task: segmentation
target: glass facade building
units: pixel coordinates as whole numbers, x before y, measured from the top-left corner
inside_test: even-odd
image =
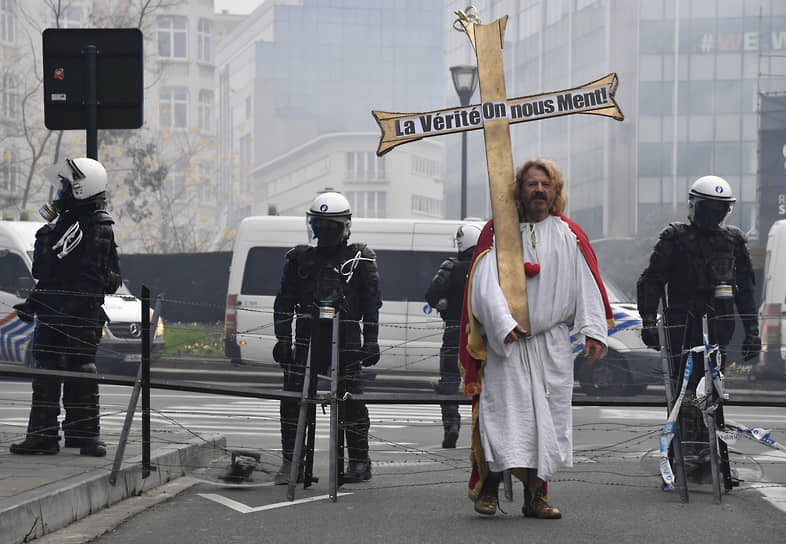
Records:
[[[323,134],[339,132],[371,132],[379,130],[370,112],[374,109],[417,112],[441,107],[442,82],[441,78],[443,34],[445,14],[440,3],[428,2],[415,4],[403,1],[368,0],[353,2],[329,0],[305,0],[295,5],[277,4],[272,11],[273,40],[256,42],[255,66],[257,86],[256,104],[267,104],[257,110],[257,126],[262,126],[268,116],[297,120],[298,130],[290,134],[257,134],[255,140],[255,159],[258,164],[278,155],[281,137],[285,136],[287,147],[292,148]]]
[[[626,119],[621,123],[581,114],[511,126],[515,164],[519,165],[533,156],[544,155],[559,163],[567,179],[569,215],[583,226],[591,238],[654,235],[669,221],[686,218],[688,186],[698,177],[711,173],[728,179],[739,200],[729,221],[747,231],[756,232],[758,148],[757,141],[759,94],[786,93],[786,2],[773,0],[499,0],[480,7],[483,23],[508,15],[504,47],[507,93],[510,98],[575,87],[616,71],[621,82],[616,96]],[[470,203],[473,193],[487,192],[483,143],[479,138],[471,146]],[[449,65],[474,62],[474,54],[463,37],[447,35],[446,50]],[[448,160],[448,179],[459,169]],[[447,9],[460,9],[459,2],[447,0]],[[455,101],[455,94],[450,88],[445,95]],[[456,144],[448,154],[458,153]]]

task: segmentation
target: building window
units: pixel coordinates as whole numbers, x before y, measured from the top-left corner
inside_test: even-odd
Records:
[[[186,174],[182,169],[177,169],[170,174],[171,192],[173,200],[183,199],[185,196]]]
[[[411,200],[411,209],[413,214],[422,215],[438,218],[443,218],[442,201],[434,198],[416,195],[412,195]]]
[[[569,9],[569,0],[552,0],[546,3],[546,23],[548,26],[557,22],[568,15]]]
[[[14,162],[14,156],[13,152],[5,152],[0,163],[0,190],[6,191],[12,194],[15,194],[17,190],[17,168]]]
[[[15,38],[15,19],[14,15],[15,11],[15,0],[0,0],[0,41],[9,42],[14,42]]]
[[[519,39],[522,40],[537,33],[540,27],[541,19],[541,6],[538,4],[523,9],[519,14]]]
[[[210,63],[211,59],[212,20],[204,19],[200,19],[198,23],[197,37],[198,51],[198,60]]]
[[[158,28],[157,32],[158,42],[158,56],[164,58],[180,58],[185,59],[187,55],[187,18],[182,16],[160,16],[158,19]]]
[[[350,204],[353,216],[359,217],[382,218],[387,217],[386,200],[386,193],[382,191],[349,191],[345,195]]]
[[[247,120],[251,118],[251,98],[250,96],[245,98],[245,119],[248,119]]]
[[[385,180],[385,158],[376,156],[374,152],[346,152],[346,176],[348,180],[366,181]]]
[[[213,91],[202,89],[199,93],[198,116],[199,128],[205,131],[210,131],[212,127],[213,103]]]
[[[0,116],[7,119],[14,119],[18,117],[18,96],[15,90],[15,78],[10,74],[5,74],[2,79],[2,88],[0,92],[3,95],[0,97],[2,110],[0,112]]]
[[[249,187],[249,181],[248,176],[251,169],[252,152],[251,141],[251,134],[246,134],[240,138],[239,170],[240,178],[241,181],[240,186],[241,191],[248,191]]]
[[[437,161],[416,156],[412,156],[412,173],[418,175],[440,179],[442,177],[441,164]]]
[[[210,163],[206,162],[200,162],[197,167],[197,175],[198,179],[197,182],[198,194],[201,201],[209,201],[211,197],[210,193],[210,189],[212,181],[210,174]]]
[[[175,128],[187,128],[188,124],[188,92],[186,87],[162,87],[160,90],[160,123],[162,127]]]

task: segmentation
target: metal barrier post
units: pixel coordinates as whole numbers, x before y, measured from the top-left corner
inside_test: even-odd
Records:
[[[670,412],[676,399],[674,398],[675,388],[675,377],[672,376],[670,358],[671,354],[670,337],[666,329],[665,314],[658,322],[658,334],[661,347],[662,365],[665,383],[665,390],[667,405],[667,417]],[[689,499],[684,461],[682,453],[682,443],[681,430],[679,422],[679,417],[677,417],[674,427],[674,438],[671,443],[674,454],[676,473],[675,485],[680,495],[681,502],[688,503]]]
[[[142,314],[141,318],[142,330],[141,382],[142,404],[142,477],[146,478],[150,473],[150,398],[150,297],[150,292],[148,286],[142,285],[141,290]]]
[[[338,496],[337,491],[339,484],[340,476],[343,475],[343,455],[339,456],[339,434],[341,431],[339,427],[338,406],[338,385],[339,353],[338,349],[339,327],[339,312],[336,310],[332,324],[331,364],[330,377],[330,426],[329,449],[330,453],[329,458],[329,497],[331,502],[336,502]],[[339,457],[341,458],[341,470],[338,469]],[[343,443],[341,447],[343,451]]]
[[[109,481],[111,485],[115,485],[118,473],[123,460],[125,450],[132,425],[137,405],[142,383],[142,364],[140,362],[125,417],[117,448]],[[158,294],[151,324],[151,334],[155,334],[155,330],[157,326],[161,311],[161,295]]]

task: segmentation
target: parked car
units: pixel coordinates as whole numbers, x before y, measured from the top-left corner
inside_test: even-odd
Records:
[[[31,272],[35,233],[42,223],[27,221],[0,221],[0,361],[22,363],[29,367],[33,365],[31,346],[34,324],[21,321],[12,306],[23,301],[36,284]],[[116,374],[135,375],[141,358],[141,301],[128,290],[124,283],[115,294],[106,295],[103,307],[110,320],[105,326],[97,355],[98,372]],[[160,318],[151,346],[151,360],[157,360],[164,350],[164,321]]]
[[[576,355],[574,371],[575,378],[584,392],[596,395],[634,395],[642,392],[650,385],[664,385],[662,358],[660,353],[646,347],[640,338],[641,322],[636,303],[626,298],[616,286],[604,278],[604,282],[612,309],[615,325],[608,330],[608,354],[590,367],[583,355],[584,346],[572,335],[573,351]]]

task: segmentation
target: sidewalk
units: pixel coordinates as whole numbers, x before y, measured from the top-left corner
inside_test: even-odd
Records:
[[[215,447],[225,446],[225,438],[217,435],[203,439],[195,439],[187,433],[151,433],[151,472],[146,478],[142,478],[142,451],[141,434],[138,429],[132,429],[125,451],[124,459],[114,485],[109,482],[120,433],[106,433],[102,437],[107,443],[107,457],[99,458],[79,455],[79,449],[62,449],[58,455],[12,455],[8,449],[9,444],[21,438],[19,428],[0,424],[0,541],[4,544],[18,544],[57,530],[102,509],[185,475],[186,467],[204,464],[215,455]]]

